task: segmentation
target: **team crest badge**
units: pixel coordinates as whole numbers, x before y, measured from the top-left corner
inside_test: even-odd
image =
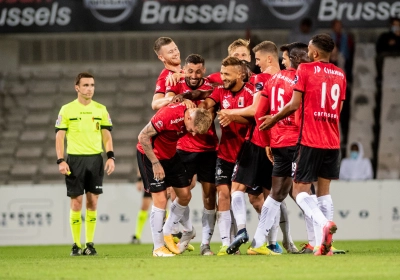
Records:
[[[238,103],[238,107],[244,107],[244,97],[242,96],[240,97],[239,98]]]
[[[230,104],[228,100],[224,99],[222,105],[224,109],[226,109],[230,107]]]

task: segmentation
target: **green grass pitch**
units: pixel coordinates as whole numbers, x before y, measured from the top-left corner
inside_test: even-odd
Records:
[[[18,246],[0,247],[0,279],[136,279],[140,280],[153,279],[173,280],[182,279],[188,280],[197,279],[207,280],[212,279],[322,279],[400,279],[400,240],[381,240],[377,241],[339,241],[334,244],[337,248],[346,250],[347,254],[328,257],[316,257],[312,255],[297,255],[283,254],[279,256],[249,256],[245,255],[248,244],[241,246],[242,255],[236,256],[199,256],[199,243],[194,244],[196,251],[169,258],[153,258],[151,252],[153,246],[149,244],[141,245],[95,245],[98,256],[69,257],[71,246]],[[218,250],[219,244],[213,243],[211,247],[214,252]]]

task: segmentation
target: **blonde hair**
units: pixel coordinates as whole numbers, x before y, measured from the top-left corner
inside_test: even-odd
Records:
[[[250,42],[249,40],[241,39],[237,39],[228,46],[228,54],[230,55],[239,47],[244,47],[248,49],[248,50],[250,54]]]
[[[213,122],[212,115],[209,111],[203,108],[198,108],[195,110],[195,114],[193,119],[194,123],[194,125],[198,131],[199,134],[203,134],[207,133],[208,130]]]

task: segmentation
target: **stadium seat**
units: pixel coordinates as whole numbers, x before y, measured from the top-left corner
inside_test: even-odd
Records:
[[[48,131],[42,130],[32,130],[30,131],[23,131],[20,136],[20,140],[21,142],[38,143],[42,143],[46,140],[47,132]]]
[[[121,112],[123,113],[116,114],[113,118],[113,122],[116,124],[138,124],[143,123],[143,114],[140,112]]]
[[[41,158],[42,152],[42,148],[40,147],[19,147],[16,152],[16,158],[21,160],[29,158],[30,159]]]
[[[18,164],[14,164],[11,168],[10,174],[12,175],[14,180],[27,179],[31,179],[31,181],[36,174],[38,170],[38,166],[34,164],[30,164],[16,163]]]

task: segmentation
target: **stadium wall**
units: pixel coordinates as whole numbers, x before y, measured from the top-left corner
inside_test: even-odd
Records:
[[[27,245],[72,244],[69,223],[69,199],[66,195],[65,185],[38,185],[0,186],[0,245]],[[373,181],[347,182],[339,181],[333,182],[331,188],[335,209],[334,219],[338,226],[338,230],[334,240],[400,239],[400,204],[398,199],[400,195],[399,180],[375,180]],[[107,243],[129,243],[134,231],[136,215],[140,207],[142,194],[131,184],[109,184],[104,186],[104,194],[100,196],[98,212],[98,221],[95,238],[96,244]],[[301,211],[289,197],[286,201],[288,207],[293,239],[299,241],[306,240],[306,233]],[[202,209],[201,188],[198,184],[193,190],[193,197],[190,204],[192,220],[197,232],[195,242],[201,242],[201,223]],[[247,201],[248,223],[247,227],[251,236],[254,234],[258,220],[257,214]],[[142,235],[142,242],[146,243],[151,242],[151,234],[148,222]],[[218,226],[211,241],[219,242]],[[84,237],[84,232],[82,232],[82,242]]]

